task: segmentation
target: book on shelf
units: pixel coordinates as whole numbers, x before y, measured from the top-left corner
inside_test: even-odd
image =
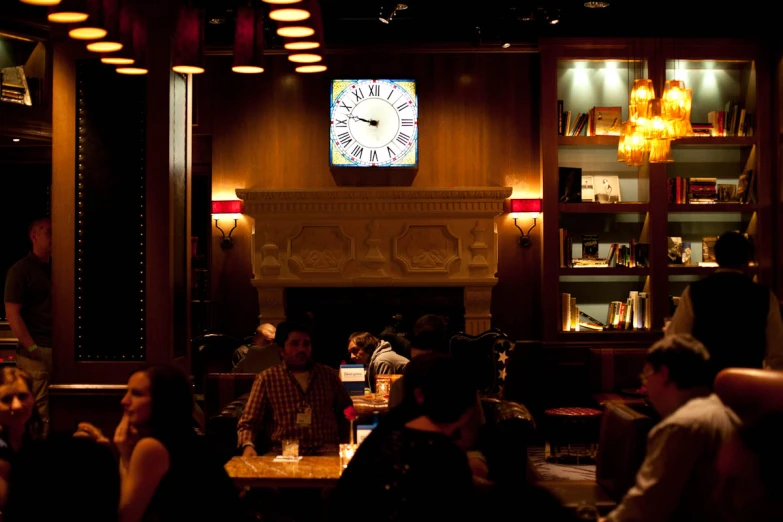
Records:
[[[564,113],[564,100],[557,100],[557,106],[558,128],[558,135],[565,135],[564,128],[564,120],[565,122]]]
[[[5,102],[21,104],[31,106],[32,102],[23,66],[13,66],[0,69],[0,100]]]
[[[715,245],[717,241],[718,237],[714,236],[708,236],[702,238],[702,261],[698,266],[712,266],[701,263],[713,263],[717,264],[714,251]]]
[[[587,267],[607,267],[609,266],[606,258],[576,258],[572,260],[572,268]]]
[[[668,261],[669,265],[677,265],[682,264],[683,254],[683,246],[682,237],[667,237],[667,249]]]
[[[589,176],[581,175],[581,194],[582,202],[595,202],[595,197],[593,183],[593,176]]]
[[[621,131],[622,121],[622,110],[621,106],[603,107],[594,106],[590,111],[590,135],[598,136],[603,135],[610,135],[619,136]]]
[[[597,259],[599,252],[599,236],[596,234],[582,234],[582,258],[587,259]]]

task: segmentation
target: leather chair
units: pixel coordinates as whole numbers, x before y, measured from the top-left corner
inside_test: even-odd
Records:
[[[194,379],[195,390],[197,394],[203,393],[205,376],[210,373],[232,372],[232,359],[233,353],[242,343],[241,339],[227,334],[219,333],[205,333],[191,340],[192,352],[192,372]]]
[[[714,390],[724,403],[734,410],[743,421],[747,422],[767,412],[774,411],[783,411],[783,372],[771,370],[744,368],[726,368],[717,375],[714,384]]]
[[[604,412],[602,418],[598,452],[596,456],[596,481],[615,502],[619,502],[635,481],[635,477],[645,457],[648,433],[658,420],[658,416],[651,407],[629,404],[622,400],[618,401],[608,401],[604,403]]]
[[[460,331],[449,340],[449,351],[454,358],[464,363],[470,370],[470,374],[474,377],[476,387],[481,395],[487,397],[501,397],[506,378],[507,364],[509,358],[514,349],[514,344],[507,335],[497,328],[493,328],[474,336]]]

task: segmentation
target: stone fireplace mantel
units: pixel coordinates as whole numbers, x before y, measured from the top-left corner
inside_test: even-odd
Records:
[[[237,196],[244,201],[244,213],[254,219],[252,261],[254,277],[251,282],[258,291],[261,320],[275,323],[285,319],[285,289],[292,287],[381,287],[385,286],[422,287],[464,287],[465,330],[473,335],[490,328],[491,289],[497,282],[497,232],[493,218],[503,213],[505,199],[513,193],[510,187],[420,188],[397,187],[290,189],[236,189]]]

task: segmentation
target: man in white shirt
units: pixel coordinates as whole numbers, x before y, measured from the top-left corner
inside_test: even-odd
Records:
[[[646,457],[636,476],[636,483],[626,494],[617,508],[601,520],[607,522],[646,522],[681,521],[695,522],[716,520],[715,503],[711,501],[717,482],[716,463],[721,445],[735,433],[740,420],[711,390],[712,371],[707,350],[698,340],[686,334],[668,336],[654,344],[649,351],[642,376],[649,400],[663,419],[649,432]]]

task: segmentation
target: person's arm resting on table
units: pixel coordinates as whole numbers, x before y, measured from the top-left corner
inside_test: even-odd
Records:
[[[691,478],[691,474],[695,461],[702,457],[703,442],[695,432],[681,426],[674,425],[665,427],[654,434],[647,444],[647,454],[636,477],[636,482],[623,498],[619,506],[605,517],[607,522],[656,522],[668,520],[679,504],[684,486]]]
[[[256,456],[257,453],[253,444],[257,427],[262,425],[264,414],[268,400],[265,383],[260,373],[255,380],[242,415],[238,421],[237,432],[238,447],[242,449],[243,456]]]

